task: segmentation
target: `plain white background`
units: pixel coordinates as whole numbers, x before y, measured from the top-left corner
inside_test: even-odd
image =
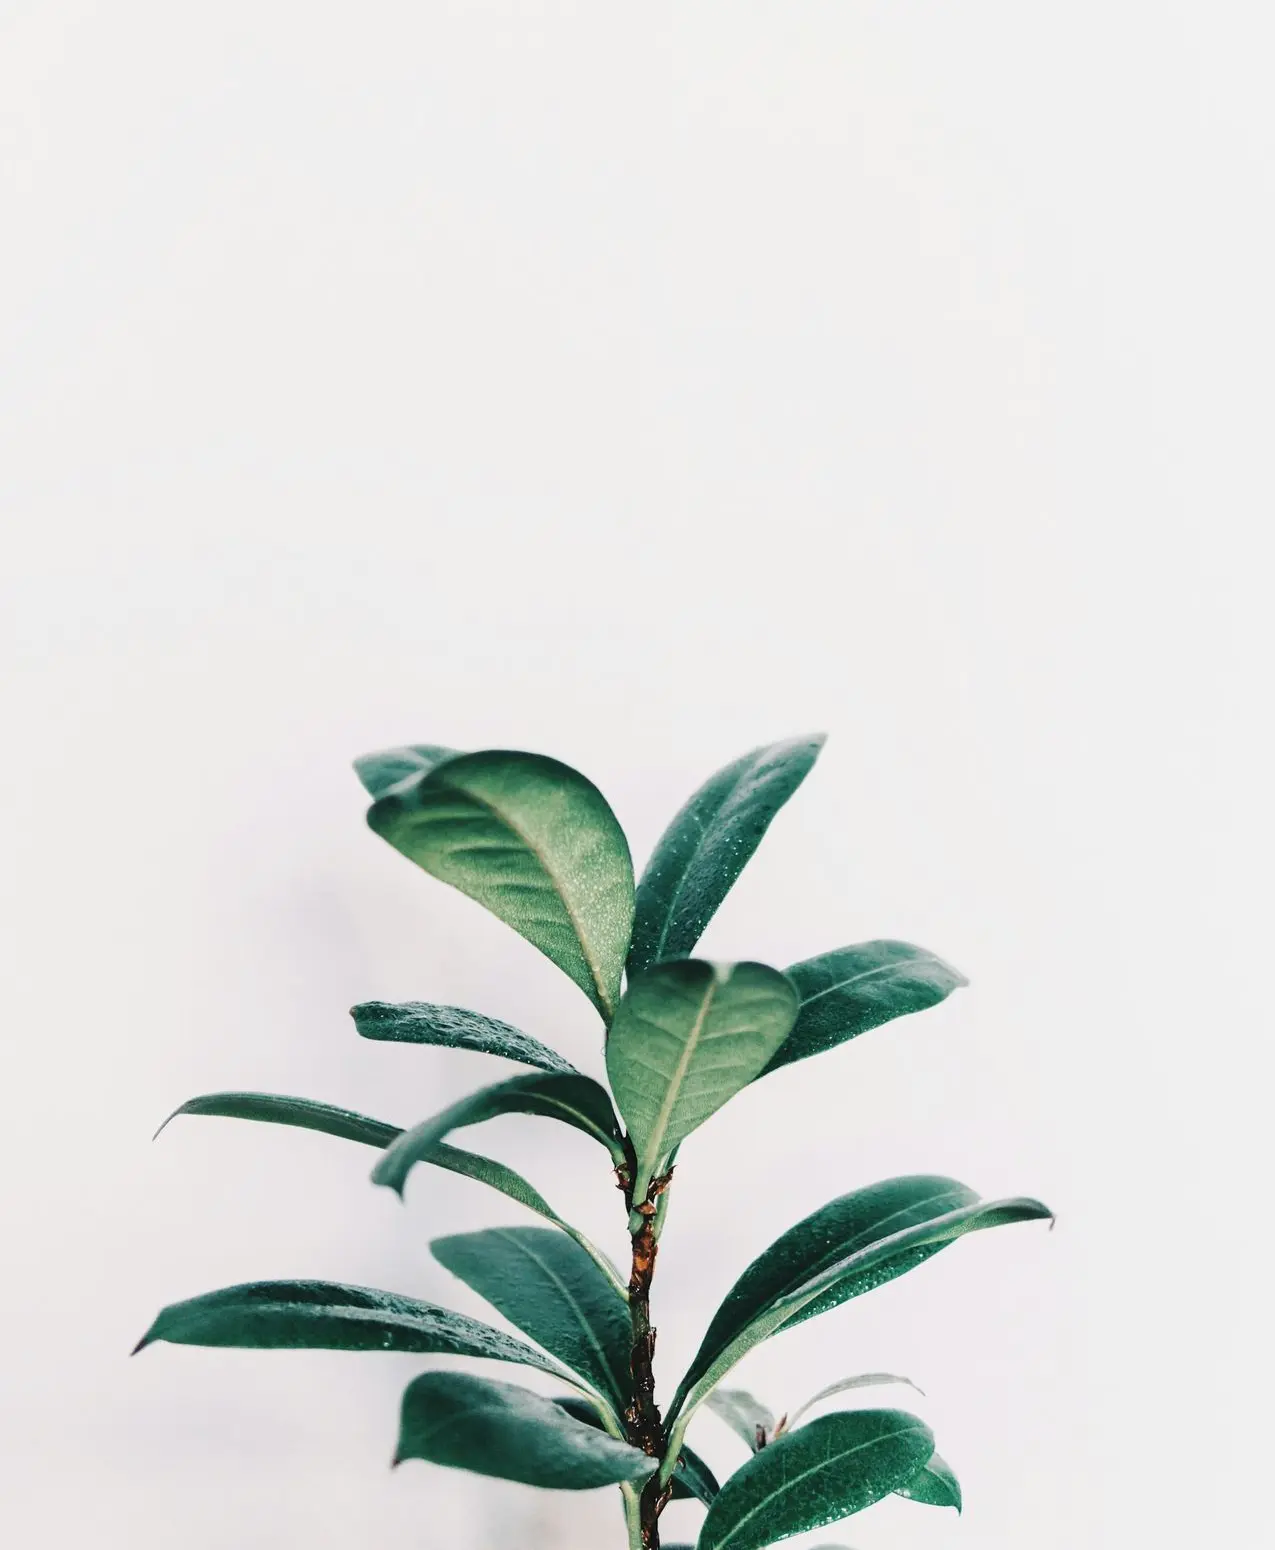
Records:
[[[1060,1223],[973,1238],[908,1278],[762,1348],[738,1376],[782,1409],[844,1371],[905,1371],[967,1490],[964,1519],[896,1501],[806,1540],[894,1550],[1252,1543],[1269,1515],[1265,1282],[1269,790],[1265,743],[1275,135],[1269,17],[1255,4],[792,3],[98,4],[32,0],[0,6],[0,480],[5,687],[0,1522],[22,1546],[602,1548],[623,1543],[611,1492],[568,1498],[388,1460],[410,1358],[129,1349],[161,1303],[240,1279],[311,1274],[386,1285],[481,1310],[427,1255],[431,1235],[521,1217],[464,1180],[414,1177],[405,1208],[367,1182],[370,1154],[324,1137],[193,1118],[149,1144],[158,1119],[191,1093],[235,1086],[299,1092],[409,1123],[506,1068],[481,1057],[360,1044],[346,1008],[370,997],[458,1001],[512,1019],[596,1070],[599,1034],[586,1001],[522,940],[397,857],[365,830],[351,757],[402,740],[544,749],[579,765],[608,792],[641,860],[674,808],[712,768],[761,741],[823,727],[828,750],[705,937],[706,953],[787,961],[878,934],[915,939],[959,964],[973,984],[946,1005],[751,1088],[686,1147],[659,1275],[660,1370],[674,1379],[736,1271],[786,1225],[834,1194],[889,1173],[935,1170],[1051,1202]],[[622,1252],[620,1206],[589,1142],[542,1122],[505,1120],[470,1135]],[[732,1437],[709,1417],[692,1434],[723,1470],[741,1461]],[[666,1537],[692,1537],[696,1510],[676,1509]]]

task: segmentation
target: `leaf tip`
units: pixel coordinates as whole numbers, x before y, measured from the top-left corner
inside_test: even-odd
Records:
[[[152,1336],[149,1330],[136,1344],[129,1353],[130,1357],[135,1356],[148,1346],[152,1341]]]

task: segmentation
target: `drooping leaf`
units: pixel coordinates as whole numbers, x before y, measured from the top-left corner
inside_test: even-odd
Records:
[[[458,756],[433,766],[414,780],[400,781],[374,803],[367,816],[372,829],[429,873],[478,901],[535,945],[583,989],[609,1021],[619,998],[620,982],[633,920],[634,884],[627,840],[605,798],[583,775],[556,760],[529,753],[495,750]]]
[[[629,1358],[632,1339],[628,1304],[585,1251],[564,1234],[546,1228],[522,1227],[490,1229],[435,1239],[430,1246],[436,1259],[519,1328],[597,1389],[623,1415],[630,1385]]]
[[[696,1499],[707,1507],[721,1488],[707,1463],[688,1447],[683,1445],[672,1480],[672,1499]],[[557,1397],[554,1402],[568,1413],[586,1424],[597,1427],[604,1425],[599,1407],[601,1401],[581,1395]]]
[[[695,1408],[744,1354],[766,1338],[905,1273],[963,1234],[1000,1225],[1052,1217],[1043,1203],[1025,1197],[984,1203],[958,1181],[930,1176],[912,1176],[879,1183],[835,1200],[785,1233],[748,1267],[722,1303],[668,1411],[674,1441],[679,1438]]]
[[[612,1024],[606,1050],[607,1071],[616,1100],[638,1154],[634,1199],[645,1200],[646,1186],[660,1161],[737,1092],[751,1082],[786,1036],[796,1012],[797,994],[783,975],[761,964],[743,963],[723,968],[695,959],[657,965],[637,976],[629,986]]]
[[[718,1387],[706,1397],[705,1404],[728,1425],[753,1453],[774,1435],[776,1421],[774,1413],[746,1390]]]
[[[457,756],[458,751],[435,745],[409,745],[390,749],[362,756],[354,761],[354,768],[363,786],[374,799],[379,799],[401,781],[424,774],[443,761]]]
[[[788,1419],[789,1428],[795,1427],[800,1417],[820,1402],[840,1393],[872,1386],[891,1385],[901,1385],[910,1387],[920,1394],[924,1392],[908,1378],[888,1373],[866,1373],[845,1378],[825,1387],[812,1396],[793,1412]]]
[[[824,1416],[795,1432],[785,1434],[757,1454],[724,1484],[705,1521],[698,1542],[699,1550],[761,1550],[784,1539],[850,1516],[889,1494],[915,1474],[933,1452],[934,1442],[930,1429],[914,1416],[896,1410],[859,1410]]]
[[[581,1490],[646,1478],[654,1462],[636,1448],[570,1416],[555,1402],[520,1387],[460,1373],[435,1371],[418,1376],[404,1392],[395,1464],[415,1458],[545,1488]]]
[[[169,1116],[160,1130],[178,1115],[189,1114],[233,1117],[300,1127],[383,1148],[404,1133],[397,1127],[347,1110],[305,1099],[258,1093],[218,1093],[192,1099]],[[578,1229],[561,1217],[526,1179],[502,1163],[440,1142],[419,1160],[490,1186],[548,1220],[576,1241],[594,1260],[622,1296],[626,1296],[624,1284],[614,1266]]]
[[[959,1483],[950,1466],[937,1453],[932,1456],[925,1466],[895,1490],[898,1495],[917,1502],[942,1507],[954,1507],[959,1514],[962,1509],[962,1495]]]
[[[402,1134],[385,1151],[372,1172],[374,1182],[393,1188],[401,1195],[408,1175],[417,1162],[428,1161],[440,1142],[452,1131],[507,1113],[528,1113],[561,1120],[598,1140],[608,1149],[617,1165],[624,1160],[623,1145],[609,1097],[600,1084],[583,1075],[563,1073],[532,1073],[480,1090]]]
[[[547,1071],[576,1072],[571,1063],[544,1044],[507,1023],[464,1008],[413,1002],[398,1004],[374,1001],[354,1006],[350,1011],[360,1036],[372,1040],[461,1048],[495,1055]]]
[[[803,781],[825,741],[820,735],[791,739],[754,750],[718,771],[690,798],[661,837],[638,885],[628,970],[630,977],[658,962],[687,957],[760,842],[773,817]]]
[[[824,1052],[890,1020],[926,1009],[944,1000],[952,991],[969,983],[962,974],[928,951],[901,941],[879,940],[842,948],[790,966],[785,972],[797,989],[801,1004],[793,1028],[766,1068],[767,1073],[787,1064]]]
[[[187,1101],[167,1117],[156,1132],[157,1137],[173,1119],[183,1115],[230,1117],[309,1129],[380,1148],[387,1146],[401,1133],[399,1128],[354,1112],[308,1099],[253,1092],[222,1092],[198,1096]]]
[[[542,1352],[481,1322],[432,1304],[381,1290],[321,1281],[272,1281],[232,1286],[169,1305],[162,1309],[134,1351],[160,1341],[194,1346],[264,1349],[380,1350],[418,1354],[449,1354],[510,1361],[542,1370],[574,1385],[577,1380]]]

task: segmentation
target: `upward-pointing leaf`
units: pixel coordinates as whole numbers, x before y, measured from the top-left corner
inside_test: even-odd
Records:
[[[791,1413],[788,1422],[789,1429],[795,1427],[801,1416],[820,1402],[841,1393],[872,1386],[893,1385],[910,1386],[919,1393],[924,1393],[909,1378],[888,1373],[876,1372],[856,1375],[842,1379],[820,1390]],[[710,1396],[707,1402],[711,1405],[714,1396]]]
[[[929,1428],[914,1416],[895,1410],[859,1410],[824,1416],[798,1431],[784,1435],[758,1453],[725,1483],[707,1515],[698,1542],[699,1550],[761,1550],[789,1537],[844,1518],[889,1495],[916,1473],[933,1452],[934,1440]]]
[[[404,1133],[400,1128],[350,1111],[305,1099],[258,1093],[222,1093],[193,1098],[169,1116],[160,1130],[178,1115],[188,1114],[232,1117],[306,1128],[384,1149]],[[419,1160],[484,1184],[508,1196],[560,1228],[583,1248],[623,1297],[627,1295],[615,1267],[578,1229],[561,1217],[526,1179],[500,1162],[440,1142]]]
[[[423,1301],[375,1289],[318,1281],[275,1281],[232,1286],[173,1304],[163,1308],[135,1350],[159,1341],[196,1346],[268,1349],[382,1350],[418,1354],[448,1354],[510,1361],[545,1371],[575,1386],[576,1380],[541,1351],[476,1320]]]
[[[603,795],[583,775],[556,760],[534,754],[497,750],[452,757],[382,793],[367,814],[372,829],[428,872],[478,901],[540,949],[590,996],[608,1021],[616,1006],[633,917],[634,883],[627,841]]]
[[[435,745],[413,745],[393,748],[363,756],[354,761],[354,768],[363,786],[374,799],[378,799],[399,782],[425,773],[443,761],[457,756],[456,750]]]
[[[415,1002],[399,1004],[374,1001],[354,1006],[350,1011],[359,1035],[370,1040],[462,1048],[492,1054],[545,1070],[572,1072],[577,1068],[544,1044],[503,1021],[464,1008]]]
[[[964,976],[929,951],[901,941],[879,940],[842,948],[793,965],[784,972],[797,988],[801,1003],[793,1028],[766,1068],[768,1073],[785,1064],[821,1053],[893,1019],[931,1007],[968,982]]]
[[[963,1234],[1000,1225],[1052,1217],[1045,1205],[1025,1197],[984,1203],[958,1181],[930,1176],[914,1176],[887,1181],[836,1199],[785,1233],[748,1267],[722,1303],[669,1409],[674,1444],[679,1440],[694,1409],[747,1351],[782,1328],[790,1327],[907,1272]]]
[[[641,1203],[659,1162],[761,1071],[790,1028],[798,1005],[795,991],[783,975],[763,965],[749,962],[723,968],[695,959],[657,965],[636,977],[627,990],[610,1030],[606,1052],[607,1070],[616,1101],[639,1156],[634,1198]]]
[[[756,749],[717,772],[688,800],[660,839],[638,885],[628,971],[631,976],[657,962],[687,957],[759,844],[773,817],[800,785],[816,759],[825,738],[819,735],[792,739]]]
[[[414,1458],[541,1487],[578,1490],[642,1479],[650,1474],[653,1461],[639,1450],[576,1419],[551,1400],[517,1386],[455,1372],[429,1372],[415,1379],[404,1392],[395,1464]]]
[[[533,1073],[479,1090],[399,1136],[385,1151],[373,1171],[372,1181],[393,1188],[401,1195],[408,1175],[417,1162],[432,1160],[431,1154],[450,1132],[507,1113],[529,1113],[561,1120],[600,1141],[610,1152],[617,1165],[624,1161],[623,1145],[609,1096],[600,1084],[580,1074],[556,1073]]]
[[[595,1387],[621,1416],[628,1400],[631,1334],[628,1304],[589,1256],[573,1240],[551,1229],[523,1227],[493,1229],[435,1239],[429,1247],[438,1261],[501,1312],[507,1319]]]
[[[776,1426],[776,1418],[771,1410],[762,1404],[750,1392],[740,1389],[730,1389],[719,1387],[707,1396],[705,1404],[728,1425],[752,1452],[757,1452],[773,1436]]]

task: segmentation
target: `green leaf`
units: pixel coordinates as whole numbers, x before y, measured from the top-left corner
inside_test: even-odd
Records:
[[[933,1452],[934,1442],[930,1429],[914,1416],[896,1410],[862,1410],[837,1413],[820,1418],[796,1432],[784,1435],[757,1454],[726,1482],[706,1517],[698,1542],[699,1550],[761,1550],[781,1540],[850,1516],[888,1495],[913,1476]]]
[[[672,1481],[672,1499],[695,1499],[708,1506],[721,1488],[711,1469],[692,1449],[683,1446]],[[557,1397],[554,1402],[568,1413],[586,1424],[596,1427],[603,1425],[599,1408],[600,1401],[581,1395]]]
[[[624,834],[606,800],[590,781],[563,763],[535,754],[494,750],[449,758],[412,780],[400,781],[374,803],[367,816],[370,827],[422,868],[482,904],[535,945],[582,988],[609,1021],[619,997],[620,982],[633,919],[634,891],[631,859]]]
[[[630,1388],[629,1357],[632,1338],[628,1305],[586,1252],[568,1237],[547,1228],[521,1227],[491,1229],[435,1239],[429,1247],[437,1260],[519,1328],[607,1397],[622,1416]]]
[[[477,1091],[399,1136],[385,1151],[372,1172],[373,1182],[393,1188],[401,1195],[408,1175],[417,1162],[433,1160],[431,1155],[450,1132],[507,1113],[527,1113],[558,1119],[599,1140],[610,1152],[617,1165],[624,1161],[623,1145],[609,1097],[600,1084],[583,1075],[562,1073],[532,1073]]]
[[[820,1402],[837,1394],[866,1387],[896,1384],[911,1387],[917,1392],[923,1394],[922,1390],[908,1378],[888,1373],[867,1373],[845,1378],[822,1389],[810,1398],[788,1417],[788,1429],[794,1428],[800,1417]]]
[[[402,1129],[354,1112],[304,1099],[257,1093],[220,1093],[194,1098],[174,1112],[159,1130],[180,1114],[213,1115],[297,1126],[383,1148],[403,1134]],[[440,1142],[419,1160],[490,1186],[551,1222],[576,1241],[614,1284],[621,1296],[627,1297],[625,1286],[613,1264],[579,1230],[560,1216],[528,1181],[503,1163]]]
[[[457,751],[435,745],[409,745],[390,749],[362,756],[354,761],[354,768],[363,786],[374,799],[379,799],[401,781],[420,776],[445,760],[457,757]]]
[[[719,1309],[668,1411],[674,1443],[681,1436],[694,1409],[741,1358],[763,1339],[904,1274],[965,1233],[1015,1222],[1051,1218],[1050,1210],[1038,1201],[1025,1198],[980,1203],[972,1191],[958,1181],[932,1176],[911,1176],[882,1182],[832,1201],[781,1236],[745,1270]]]
[[[939,1455],[934,1454],[925,1466],[902,1485],[896,1488],[896,1494],[916,1502],[942,1507],[954,1507],[960,1515],[962,1508],[962,1495],[959,1483],[950,1466]]]
[[[195,1346],[264,1349],[380,1350],[418,1354],[448,1354],[510,1361],[542,1370],[574,1385],[576,1380],[542,1352],[481,1322],[429,1303],[381,1290],[320,1281],[273,1281],[236,1285],[175,1303],[163,1308],[135,1349],[135,1353],[158,1341]]]
[[[650,1474],[653,1461],[639,1450],[571,1417],[555,1402],[517,1386],[458,1373],[436,1371],[419,1376],[405,1389],[395,1464],[414,1458],[545,1488],[580,1490],[641,1479]]]
[[[790,966],[785,973],[797,988],[801,1004],[792,1031],[765,1069],[767,1073],[789,1063],[819,1054],[893,1019],[917,1012],[941,1002],[954,990],[969,983],[963,975],[930,952],[901,941],[879,940],[842,948]]]
[[[776,1423],[775,1415],[748,1391],[719,1387],[706,1397],[705,1404],[730,1427],[752,1452],[757,1452],[774,1434]]]
[[[772,819],[805,778],[825,741],[822,735],[792,739],[756,749],[717,772],[681,809],[660,839],[638,885],[628,970],[630,977],[656,963],[687,957],[759,844]]]
[[[548,1071],[575,1072],[575,1066],[544,1044],[507,1023],[464,1008],[414,1002],[399,1004],[374,1001],[354,1006],[351,1011],[358,1034],[371,1040],[460,1048],[492,1054]]]
[[[297,1127],[317,1131],[379,1148],[387,1147],[401,1132],[399,1128],[345,1109],[308,1099],[253,1092],[222,1092],[193,1097],[167,1117],[156,1132],[157,1137],[174,1118],[184,1115],[230,1117]]]
[[[638,1154],[634,1201],[645,1201],[646,1187],[662,1159],[758,1074],[786,1036],[796,1013],[797,994],[783,975],[763,965],[749,962],[721,968],[699,960],[685,960],[649,968],[632,981],[619,1007],[607,1041],[606,1062],[612,1090]]]

